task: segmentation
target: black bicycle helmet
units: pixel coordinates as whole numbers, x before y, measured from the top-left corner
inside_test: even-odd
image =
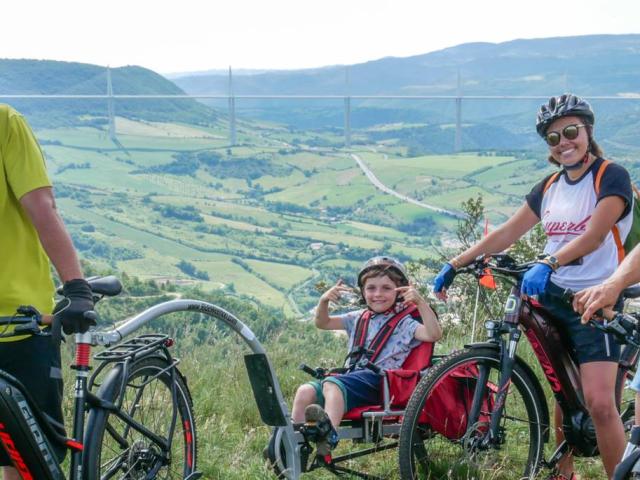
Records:
[[[362,280],[363,275],[374,268],[389,269],[394,271],[402,277],[402,285],[404,286],[409,285],[409,279],[405,268],[403,264],[395,258],[387,256],[377,256],[368,260],[359,271],[357,281],[359,289],[363,289]]]
[[[547,103],[542,105],[537,114],[536,125],[536,129],[539,135],[544,137],[550,124],[559,118],[567,116],[580,116],[586,124],[593,126],[595,122],[595,118],[594,113],[589,103],[583,99],[570,93],[566,93],[558,97],[551,97]]]

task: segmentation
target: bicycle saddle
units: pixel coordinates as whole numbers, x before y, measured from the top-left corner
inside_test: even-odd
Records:
[[[118,278],[112,275],[101,277],[90,277],[86,279],[90,286],[94,295],[115,296],[122,292],[122,285]],[[57,294],[62,295],[62,286],[60,286],[56,289]]]

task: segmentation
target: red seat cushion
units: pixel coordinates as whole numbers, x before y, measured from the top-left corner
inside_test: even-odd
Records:
[[[405,407],[415,387],[419,381],[419,372],[430,365],[434,347],[433,342],[422,342],[413,349],[403,364],[401,369],[387,371],[387,375],[389,379],[389,391],[391,402],[391,406],[399,409]],[[347,420],[358,420],[362,419],[362,413],[372,411],[383,411],[383,405],[374,405],[370,406],[361,406],[350,410],[342,417]]]

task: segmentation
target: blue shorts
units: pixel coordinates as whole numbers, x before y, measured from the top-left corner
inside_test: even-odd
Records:
[[[549,282],[546,290],[539,298],[541,304],[554,318],[554,323],[561,331],[564,336],[569,340],[573,353],[579,364],[598,361],[604,361],[619,362],[621,346],[614,341],[613,337],[593,327],[581,324],[581,316],[574,311],[570,303],[563,299],[564,289],[554,284]],[[616,304],[614,310],[620,310],[623,306],[621,298]]]
[[[338,374],[326,377],[320,381],[308,382],[315,388],[317,403],[323,407],[325,402],[322,390],[322,385],[326,382],[333,383],[339,387],[342,393],[345,405],[345,412],[357,407],[369,405],[378,405],[381,401],[380,395],[382,376],[372,371],[368,370],[357,370],[343,374]]]

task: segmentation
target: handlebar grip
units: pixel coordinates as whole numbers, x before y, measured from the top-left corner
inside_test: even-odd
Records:
[[[316,371],[307,365],[303,363],[299,365],[299,369],[308,374],[314,377],[316,377]]]
[[[575,296],[577,292],[574,291],[570,288],[566,288],[568,289],[565,289],[562,295],[563,300],[572,303]],[[594,313],[594,317],[604,318],[605,317],[604,310],[601,308]]]
[[[95,322],[97,321],[98,317],[95,311],[91,310],[92,311],[88,311],[83,314],[84,318],[87,320]]]
[[[562,299],[568,302],[572,302],[576,292],[571,289],[572,288],[568,288],[564,290],[562,294]]]

